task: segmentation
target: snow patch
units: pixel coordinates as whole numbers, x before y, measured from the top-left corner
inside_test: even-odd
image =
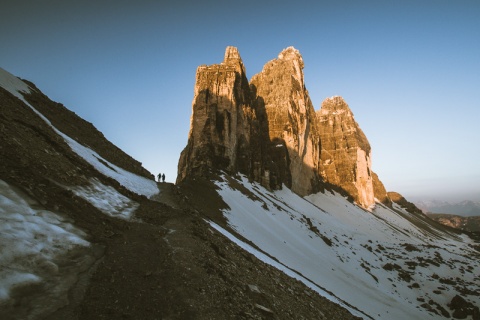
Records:
[[[155,181],[132,173],[121,168],[111,163],[104,159],[93,150],[80,144],[68,136],[55,129],[59,135],[61,135],[68,144],[72,150],[89,163],[98,171],[106,176],[114,179],[129,190],[135,193],[149,197],[159,193],[158,187]]]
[[[30,93],[30,87],[24,82],[18,78],[1,68],[0,69],[0,86],[11,93],[12,94],[22,100],[23,100],[23,96],[20,92]]]
[[[82,145],[76,141],[55,128],[51,122],[23,98],[22,92],[29,93],[30,89],[26,83],[4,70],[0,68],[0,85],[18,98],[28,106],[38,115],[58,134],[65,140],[72,150],[89,163],[98,171],[106,176],[116,180],[127,189],[135,193],[149,197],[159,193],[158,187],[155,181],[132,173],[117,166],[104,159],[94,151],[87,147]]]
[[[115,188],[103,184],[95,178],[90,180],[90,186],[78,186],[71,189],[78,196],[82,198],[104,213],[110,216],[119,218],[129,220],[139,205],[135,202],[119,193]]]
[[[30,283],[40,282],[41,278],[36,273],[39,268],[59,269],[53,261],[55,257],[77,246],[89,246],[89,242],[85,241],[86,234],[58,215],[47,210],[33,209],[24,197],[18,193],[5,182],[0,179],[0,302],[9,298],[9,293],[13,288]]]
[[[240,240],[223,228],[211,221],[207,221],[210,225],[212,227],[244,250],[252,254],[257,258],[263,262],[270,265],[283,272],[287,275],[302,282],[308,287],[333,302],[340,305],[348,310],[354,315],[361,317],[365,315],[352,308],[339,299],[304,277],[297,272],[276,261],[265,254],[259,251],[250,245]]]

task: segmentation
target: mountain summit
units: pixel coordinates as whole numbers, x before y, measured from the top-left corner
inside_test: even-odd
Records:
[[[371,150],[368,140],[356,122],[348,105],[341,97],[326,98],[319,111],[315,111],[304,82],[304,63],[300,52],[293,47],[286,48],[274,59],[265,64],[261,72],[253,76],[249,84],[245,75],[245,69],[237,48],[227,47],[224,60],[221,64],[198,67],[197,72],[189,138],[187,146],[180,157],[177,182],[181,182],[189,175],[204,175],[213,170],[222,170],[232,174],[240,172],[271,190],[280,189],[283,184],[296,193],[303,196],[316,192],[327,186],[333,187],[349,196],[360,206],[367,209],[375,204],[375,197],[386,204],[390,203],[382,183],[371,169]]]
[[[355,200],[361,206],[367,208],[375,204],[375,199],[371,169],[371,147],[365,135],[356,122],[352,113],[349,107],[342,97],[336,96],[324,100],[320,109],[317,113],[320,125],[321,149],[321,154],[320,173],[323,178],[330,183],[340,187],[347,191]]]

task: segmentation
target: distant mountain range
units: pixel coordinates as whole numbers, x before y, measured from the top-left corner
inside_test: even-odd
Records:
[[[430,200],[426,201],[418,201],[414,204],[424,212],[450,214],[462,216],[480,216],[480,202],[467,200],[455,203],[448,202],[439,200]]]

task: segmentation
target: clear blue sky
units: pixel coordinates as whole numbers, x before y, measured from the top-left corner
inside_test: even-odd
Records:
[[[33,81],[50,98],[61,103],[95,125],[111,141],[138,160],[152,173],[165,172],[168,181],[174,181],[179,154],[187,142],[196,69],[198,65],[222,62],[225,46],[232,45],[238,47],[250,78],[283,49],[291,45],[300,50],[304,59],[306,85],[316,109],[327,96],[340,95],[344,97],[372,145],[373,167],[389,190],[397,191],[409,198],[457,200],[467,199],[480,200],[480,1],[301,1],[247,1],[49,0],[3,0],[0,12],[0,67],[20,77]]]

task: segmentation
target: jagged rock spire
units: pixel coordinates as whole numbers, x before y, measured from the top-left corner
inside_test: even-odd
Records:
[[[370,145],[365,135],[356,122],[352,113],[348,105],[341,96],[334,96],[323,101],[321,108],[317,113],[320,129],[320,136],[322,144],[321,151],[320,174],[324,180],[345,190],[361,206],[367,208],[375,204],[375,200],[371,167],[371,150]]]
[[[358,205],[369,209],[375,202],[375,197],[385,204],[390,203],[385,189],[378,178],[371,170],[371,149],[368,140],[356,122],[348,105],[341,96],[327,97],[319,111],[315,112],[304,82],[304,63],[301,54],[293,47],[286,48],[274,59],[265,64],[261,72],[252,77],[250,85],[246,78],[244,64],[236,47],[226,47],[223,63],[207,66],[200,66],[197,70],[189,138],[187,146],[180,156],[177,183],[191,175],[204,175],[211,170],[221,170],[231,173],[241,172],[268,188],[277,189],[284,184],[302,196],[318,191],[325,182],[341,189],[353,198]]]
[[[197,67],[196,80],[192,105],[191,127],[187,146],[182,152],[179,161],[177,182],[181,181],[190,174],[195,175],[203,175],[212,169],[224,170],[228,172],[249,171],[253,151],[249,145],[252,121],[255,115],[251,105],[251,97],[243,63],[237,48],[233,47],[227,47],[223,63]]]
[[[261,72],[252,78],[251,85],[256,93],[258,109],[264,109],[267,115],[269,136],[270,140],[284,145],[288,153],[288,172],[285,183],[294,191],[301,195],[306,195],[315,191],[318,180],[319,136],[315,112],[308,93],[305,87],[303,69],[304,65],[303,59],[298,50],[292,47],[288,47],[279,54],[277,59],[272,60],[266,64]]]

